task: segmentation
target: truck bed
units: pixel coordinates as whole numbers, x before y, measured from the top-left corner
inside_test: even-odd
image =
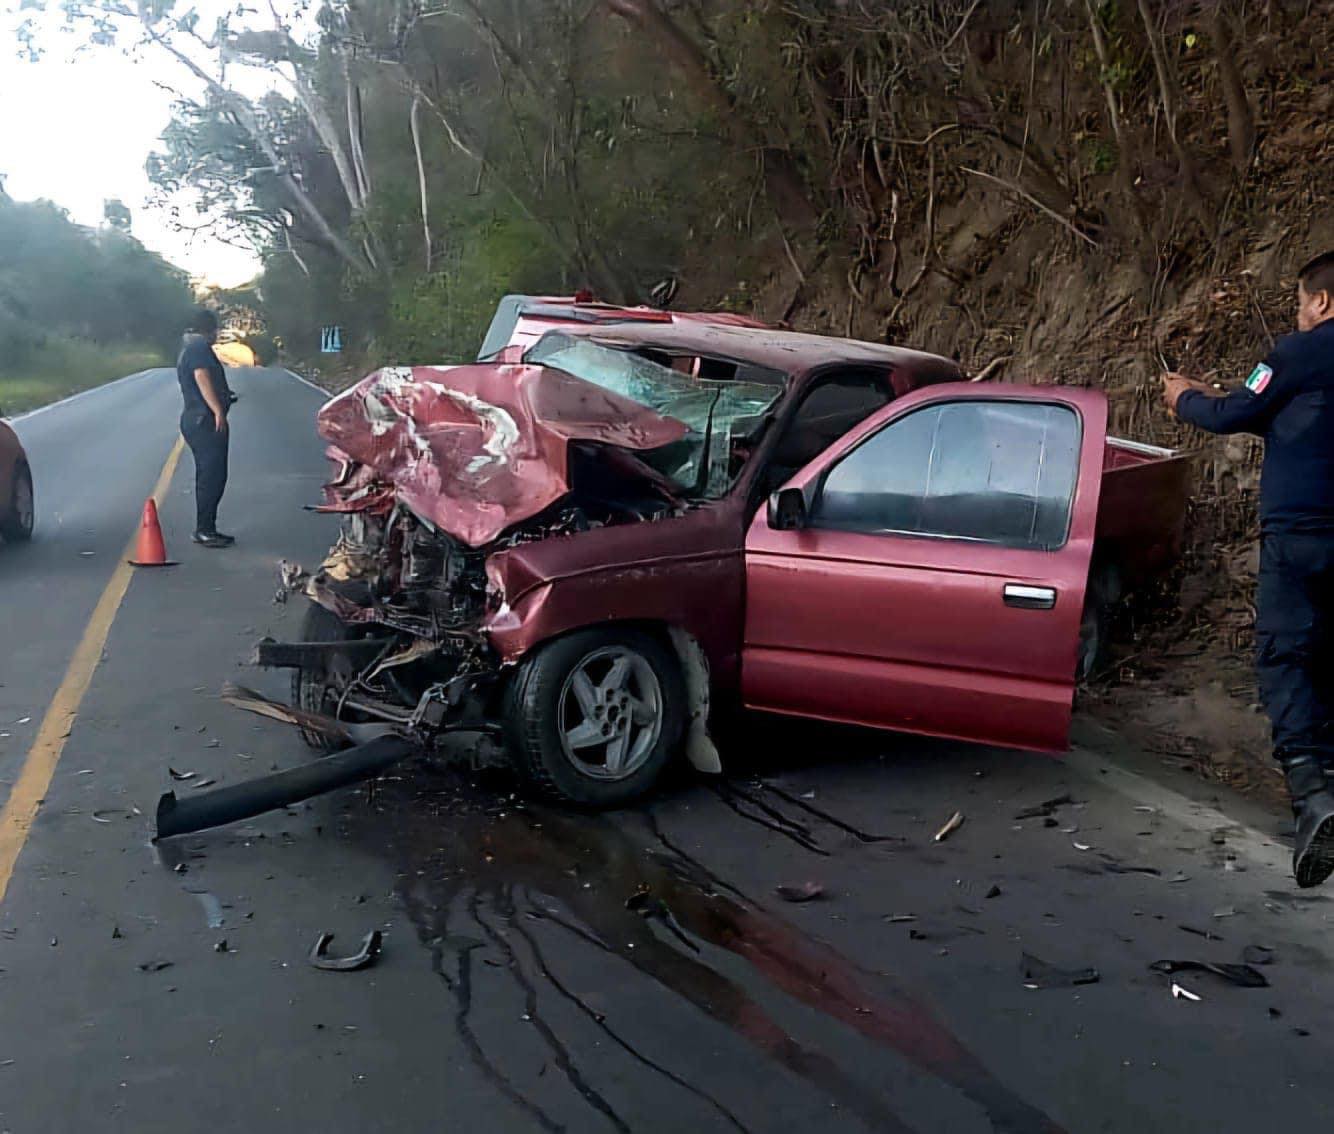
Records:
[[[1167,568],[1181,553],[1189,489],[1189,459],[1174,450],[1108,436],[1104,451],[1103,477],[1096,532],[1099,556],[1117,563],[1125,583],[1130,586]]]

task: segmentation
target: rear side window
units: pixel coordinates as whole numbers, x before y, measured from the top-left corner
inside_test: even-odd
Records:
[[[1066,406],[1008,401],[953,402],[927,407],[891,422],[835,465],[826,477],[812,517],[814,526],[881,534],[902,534],[978,541],[1025,548],[1054,549],[1065,543],[1079,462],[1080,429],[1077,415]]]

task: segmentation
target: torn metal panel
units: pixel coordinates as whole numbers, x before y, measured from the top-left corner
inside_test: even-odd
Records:
[[[686,756],[695,769],[706,774],[721,774],[722,766],[720,754],[708,731],[710,708],[710,678],[707,658],[699,644],[691,635],[676,627],[670,627],[669,632],[670,639],[680,662],[686,691],[688,716],[685,741]]]
[[[684,438],[687,427],[619,395],[556,370],[524,365],[478,365],[449,367],[385,368],[325,404],[317,417],[320,435],[392,487],[396,499],[420,516],[471,547],[484,546],[516,523],[535,516],[569,492],[568,447],[571,441],[595,442],[637,450],[658,448]],[[329,490],[338,510],[359,510],[358,493],[377,500],[373,481],[356,472]]]

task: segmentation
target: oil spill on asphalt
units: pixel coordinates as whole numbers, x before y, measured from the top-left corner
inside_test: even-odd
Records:
[[[644,1073],[694,1098],[720,1129],[749,1129],[721,1096],[727,1068],[715,1084],[674,1070],[641,1051],[630,1037],[644,1021],[622,1018],[592,990],[581,992],[567,973],[572,952],[622,964],[739,1037],[875,1131],[912,1131],[880,1089],[848,1069],[859,1062],[824,1039],[793,1034],[769,1009],[787,999],[843,1024],[840,1042],[869,1043],[899,1056],[912,1074],[946,1085],[981,1109],[995,1131],[1059,1132],[1057,1123],[1012,1093],[916,998],[887,980],[864,973],[847,957],[776,916],[717,876],[662,834],[652,809],[595,817],[502,800],[446,774],[437,793],[423,794],[399,778],[380,784],[372,810],[358,803],[341,819],[342,835],[383,856],[387,837],[400,879],[397,892],[437,975],[453,998],[453,1029],[479,1071],[541,1130],[568,1129],[540,1097],[543,1087],[510,1069],[509,1044],[495,1043],[491,995],[478,1012],[478,982],[504,975],[545,1052],[545,1062],[609,1127],[628,1132],[633,1124],[598,1085],[609,1042]],[[826,854],[811,829],[749,791],[723,787],[718,796],[741,815]],[[882,839],[818,812],[864,842]],[[571,1012],[586,1024],[571,1030]],[[699,1043],[715,1042],[702,1028]]]

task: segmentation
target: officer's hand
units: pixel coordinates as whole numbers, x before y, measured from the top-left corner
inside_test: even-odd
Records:
[[[1210,392],[1206,384],[1188,378],[1178,373],[1168,372],[1163,375],[1163,400],[1168,409],[1175,413],[1180,395],[1189,390],[1198,390]]]
[[[223,433],[227,431],[228,427],[227,419],[225,413],[215,413],[215,431],[218,433]]]

